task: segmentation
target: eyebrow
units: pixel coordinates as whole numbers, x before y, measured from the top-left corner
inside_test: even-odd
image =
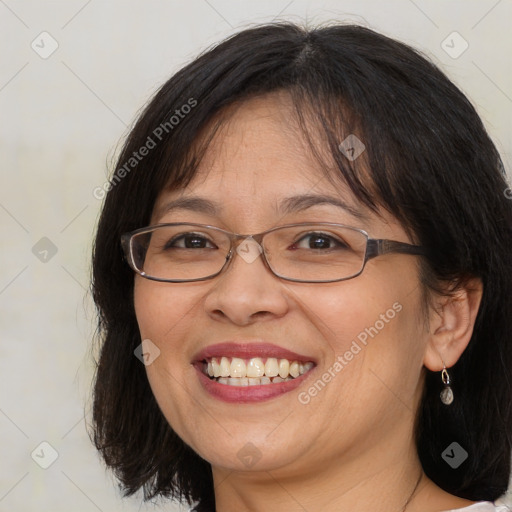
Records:
[[[318,205],[330,205],[341,209],[348,213],[355,218],[361,220],[368,220],[368,217],[359,209],[348,204],[339,198],[320,194],[303,194],[285,198],[277,208],[277,213],[282,214],[297,213]],[[164,204],[159,210],[159,217],[177,210],[186,210],[213,216],[218,216],[222,210],[222,204],[218,202],[198,196],[183,197],[172,200]]]
[[[314,206],[321,205],[330,205],[342,209],[354,217],[361,220],[368,220],[368,217],[359,209],[348,204],[340,198],[325,195],[313,194],[304,194],[286,198],[278,209],[284,213],[293,213],[302,211]]]
[[[222,207],[219,203],[200,197],[192,196],[194,197],[183,197],[172,200],[162,206],[159,210],[159,217],[163,216],[163,215],[180,209],[185,210],[202,213],[213,216],[218,215]]]

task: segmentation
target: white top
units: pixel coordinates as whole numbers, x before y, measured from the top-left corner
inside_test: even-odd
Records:
[[[504,505],[496,505],[490,502],[478,502],[468,507],[446,511],[444,512],[511,512],[511,509]]]

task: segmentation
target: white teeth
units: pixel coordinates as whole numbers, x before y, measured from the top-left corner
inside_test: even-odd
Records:
[[[296,361],[295,361],[290,364],[289,372],[291,376],[295,378],[299,376],[299,363]]]
[[[261,358],[251,358],[247,365],[247,377],[255,378],[256,377],[262,377],[265,372],[265,366]]]
[[[277,383],[286,381],[304,374],[314,367],[314,362],[306,362],[290,361],[286,359],[267,358],[265,364],[263,359],[259,357],[252,358],[246,363],[243,358],[235,358],[224,357],[213,357],[208,361],[203,364],[203,372],[212,378],[217,378],[218,383],[242,386],[267,384],[273,381]]]
[[[281,359],[279,362],[279,376],[284,379],[285,378],[289,375],[289,370],[290,364],[288,360],[286,359]]]
[[[277,376],[279,372],[279,368],[278,363],[276,358],[268,358],[266,362],[264,367],[265,369],[265,375],[268,377],[273,377]]]
[[[294,379],[290,376],[284,379],[278,376],[271,378],[264,376],[259,378],[231,378],[219,377],[217,381],[218,383],[238,387],[252,386],[259,385],[267,385],[271,383],[280,383],[289,381]]]
[[[249,384],[247,376],[242,378],[229,378],[228,380],[228,384],[234,386],[248,386]]]
[[[220,376],[223,377],[229,377],[230,375],[230,363],[228,358],[226,357],[222,357],[220,363]]]
[[[238,358],[233,358],[231,362],[230,371],[230,376],[235,378],[238,377],[246,377],[246,365],[244,361],[242,359]]]
[[[219,363],[218,363],[216,358],[212,358],[213,376],[216,377],[220,377],[221,370],[220,367]]]
[[[314,365],[314,363],[312,362],[305,362],[303,366],[303,373],[305,373],[312,369]]]

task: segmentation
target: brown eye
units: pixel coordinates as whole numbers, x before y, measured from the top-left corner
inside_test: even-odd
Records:
[[[293,249],[311,249],[316,250],[333,249],[337,248],[338,249],[348,248],[348,245],[340,240],[334,238],[333,236],[322,233],[309,233],[293,244]]]
[[[164,249],[172,249],[176,248],[181,249],[195,249],[216,248],[216,246],[209,240],[205,237],[199,234],[193,233],[186,233],[173,238],[166,243]]]

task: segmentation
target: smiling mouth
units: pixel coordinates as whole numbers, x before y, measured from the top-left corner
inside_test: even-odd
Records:
[[[257,357],[249,359],[245,359],[236,357],[223,357],[206,358],[202,362],[202,371],[208,378],[221,384],[239,387],[265,385],[275,383],[280,383],[292,380],[303,375],[312,369],[315,365],[313,361],[302,362],[280,358],[265,358]]]

